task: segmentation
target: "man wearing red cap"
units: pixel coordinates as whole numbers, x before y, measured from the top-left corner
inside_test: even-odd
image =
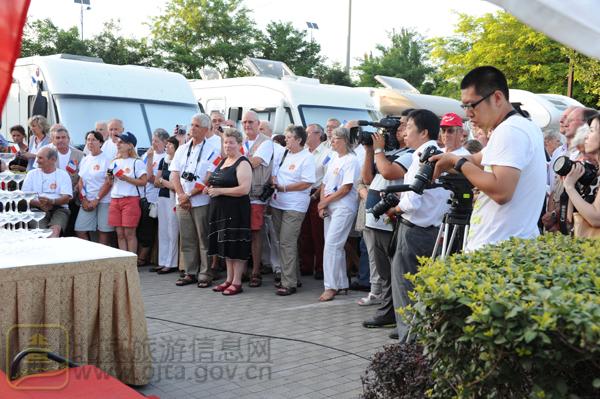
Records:
[[[469,155],[469,152],[463,147],[465,134],[464,135],[463,123],[461,117],[454,113],[448,113],[442,116],[440,127],[440,136],[442,143],[444,146],[444,152],[449,152],[460,156]]]

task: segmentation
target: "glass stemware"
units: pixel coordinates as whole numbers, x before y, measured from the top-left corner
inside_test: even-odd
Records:
[[[33,211],[33,220],[35,220],[37,224],[36,231],[37,232],[39,232],[41,230],[39,226],[40,225],[40,221],[46,216],[46,213],[42,211]]]
[[[16,190],[18,190],[20,189],[19,184],[23,182],[25,180],[26,176],[24,173],[14,173],[12,176],[12,182],[13,180],[16,184]]]
[[[5,153],[0,153],[0,160],[1,160],[8,166],[9,163],[15,158],[15,154],[11,152],[7,152]]]
[[[26,202],[27,207],[25,212],[31,212],[31,209],[30,204],[31,200],[35,199],[37,195],[35,192],[25,192],[24,191],[23,196]]]

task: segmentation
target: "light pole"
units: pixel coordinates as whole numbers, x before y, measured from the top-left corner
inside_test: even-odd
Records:
[[[351,35],[351,24],[352,4],[352,0],[348,0],[348,30],[347,43],[346,64],[346,71],[349,75],[350,71],[350,57]]]
[[[311,43],[313,40],[313,30],[318,30],[319,28],[317,24],[318,23],[312,22],[306,22],[307,25],[310,31],[310,37]]]
[[[74,0],[74,3],[79,4],[80,4],[80,10],[81,34],[81,39],[83,42],[83,34],[84,16],[84,5],[88,6],[85,9],[87,10],[91,10],[90,1],[91,0]]]

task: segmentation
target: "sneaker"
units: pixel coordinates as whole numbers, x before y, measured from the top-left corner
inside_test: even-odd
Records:
[[[396,324],[395,320],[391,321],[387,321],[376,319],[369,319],[362,322],[363,327],[368,328],[395,328]]]
[[[399,338],[399,336],[397,332],[393,332],[389,334],[389,338],[391,339],[398,340]]]
[[[372,293],[369,293],[366,297],[359,299],[357,303],[358,303],[359,306],[367,306],[381,304],[382,300],[380,296]]]

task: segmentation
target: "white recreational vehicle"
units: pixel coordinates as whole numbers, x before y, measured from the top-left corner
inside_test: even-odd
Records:
[[[152,130],[161,127],[171,132],[176,124],[188,124],[191,116],[198,111],[198,105],[186,80],[182,75],[155,68],[127,65],[121,66],[106,64],[99,58],[85,57],[59,54],[48,56],[35,56],[17,60],[13,74],[13,82],[2,113],[1,122],[1,131],[5,138],[11,125],[20,124],[26,127],[28,118],[36,113],[46,116],[51,124],[60,122],[69,129],[72,145],[84,145],[84,133],[93,129],[96,121],[118,118],[123,120],[125,129],[137,135],[139,150],[149,146]]]
[[[352,88],[341,86],[322,84],[316,79],[295,76],[283,62],[254,59],[246,59],[246,65],[256,76],[222,79],[215,73],[211,79],[190,80],[191,87],[202,110],[207,113],[217,110],[223,113],[226,118],[233,120],[239,125],[244,112],[251,110],[257,112],[260,120],[270,120],[276,134],[281,134],[289,124],[306,126],[311,123],[318,123],[324,126],[328,118],[337,118],[342,122],[356,119],[363,120],[378,120],[380,116],[368,94],[359,92]],[[202,74],[206,78],[208,74]]]
[[[445,97],[421,94],[417,89],[405,80],[400,78],[378,75],[374,77],[384,88],[356,88],[356,90],[367,91],[373,99],[378,110],[385,115],[393,115],[398,116],[403,111],[407,109],[427,109],[433,112],[440,117],[446,113],[453,112],[465,120],[466,116],[464,110],[460,107],[460,102],[454,99]]]
[[[558,129],[560,117],[565,109],[569,106],[582,106],[584,105],[572,98],[563,95],[555,94],[537,94],[525,90],[513,89],[509,89],[509,100],[513,103],[520,103],[522,109],[528,112],[532,121],[542,129],[549,127],[553,127]]]

